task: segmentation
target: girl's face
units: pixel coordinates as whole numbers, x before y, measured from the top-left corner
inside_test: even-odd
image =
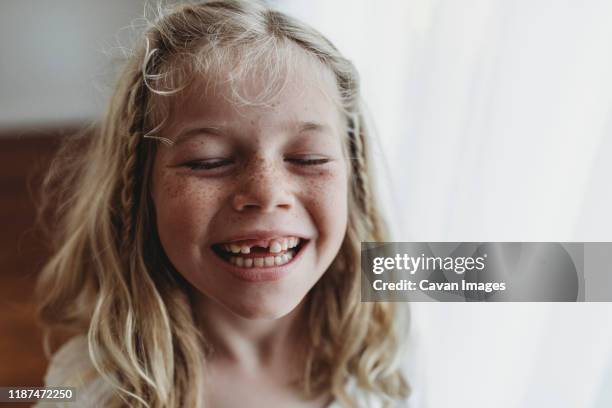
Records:
[[[347,225],[347,163],[343,153],[345,123],[334,101],[338,96],[332,72],[321,73],[321,68],[306,61],[290,73],[291,77],[281,92],[265,106],[238,105],[227,82],[220,81],[214,86],[200,86],[179,97],[167,133],[161,135],[173,140],[173,146],[160,145],[154,163],[152,196],[155,204],[158,230],[164,250],[176,269],[205,296],[245,318],[278,318],[293,310],[331,264],[343,241]],[[266,87],[265,81],[246,81],[237,85],[240,96],[256,95]]]

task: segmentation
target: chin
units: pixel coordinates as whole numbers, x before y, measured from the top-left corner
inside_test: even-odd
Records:
[[[280,319],[295,310],[297,306],[301,303],[303,297],[298,299],[261,299],[257,302],[250,302],[246,303],[242,302],[237,304],[236,303],[228,304],[228,302],[221,302],[225,307],[233,313],[245,319],[252,320],[260,320],[258,319],[271,320]]]

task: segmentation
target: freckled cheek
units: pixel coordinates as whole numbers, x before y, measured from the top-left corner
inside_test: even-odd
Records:
[[[307,209],[314,221],[319,235],[319,240],[318,245],[322,246],[319,250],[324,250],[323,246],[328,246],[332,244],[333,247],[340,245],[344,237],[348,215],[347,208],[347,200],[348,190],[346,176],[343,172],[340,172],[305,183],[303,196],[306,201],[306,205]]]
[[[222,204],[224,191],[213,183],[207,183],[196,178],[190,179],[173,176],[163,179],[156,190],[154,198],[159,232],[163,242],[170,246],[174,243],[180,245],[197,246],[199,241],[204,238],[209,224],[214,215]]]

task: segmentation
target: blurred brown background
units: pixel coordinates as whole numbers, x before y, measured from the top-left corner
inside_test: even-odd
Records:
[[[41,331],[35,319],[35,306],[33,296],[33,289],[37,275],[47,256],[46,244],[42,235],[36,226],[35,197],[46,168],[63,135],[73,132],[78,127],[72,126],[65,127],[27,128],[0,131],[0,212],[1,216],[0,239],[0,307],[2,311],[0,315],[0,386],[41,386],[48,361],[43,352]]]

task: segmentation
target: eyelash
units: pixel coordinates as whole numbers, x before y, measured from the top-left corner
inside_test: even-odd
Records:
[[[327,164],[330,160],[331,159],[323,158],[319,158],[317,159],[284,159],[287,161],[301,165],[309,166]]]
[[[210,159],[212,160],[198,161],[194,161],[183,164],[190,169],[195,171],[200,170],[210,170],[234,163],[229,159]],[[327,158],[319,158],[317,159],[284,159],[286,161],[303,166],[311,166],[322,165],[331,161]]]
[[[192,170],[210,170],[218,168],[232,163],[232,160],[226,159],[209,159],[211,160],[199,161],[195,161],[189,162],[184,164],[184,166]]]

